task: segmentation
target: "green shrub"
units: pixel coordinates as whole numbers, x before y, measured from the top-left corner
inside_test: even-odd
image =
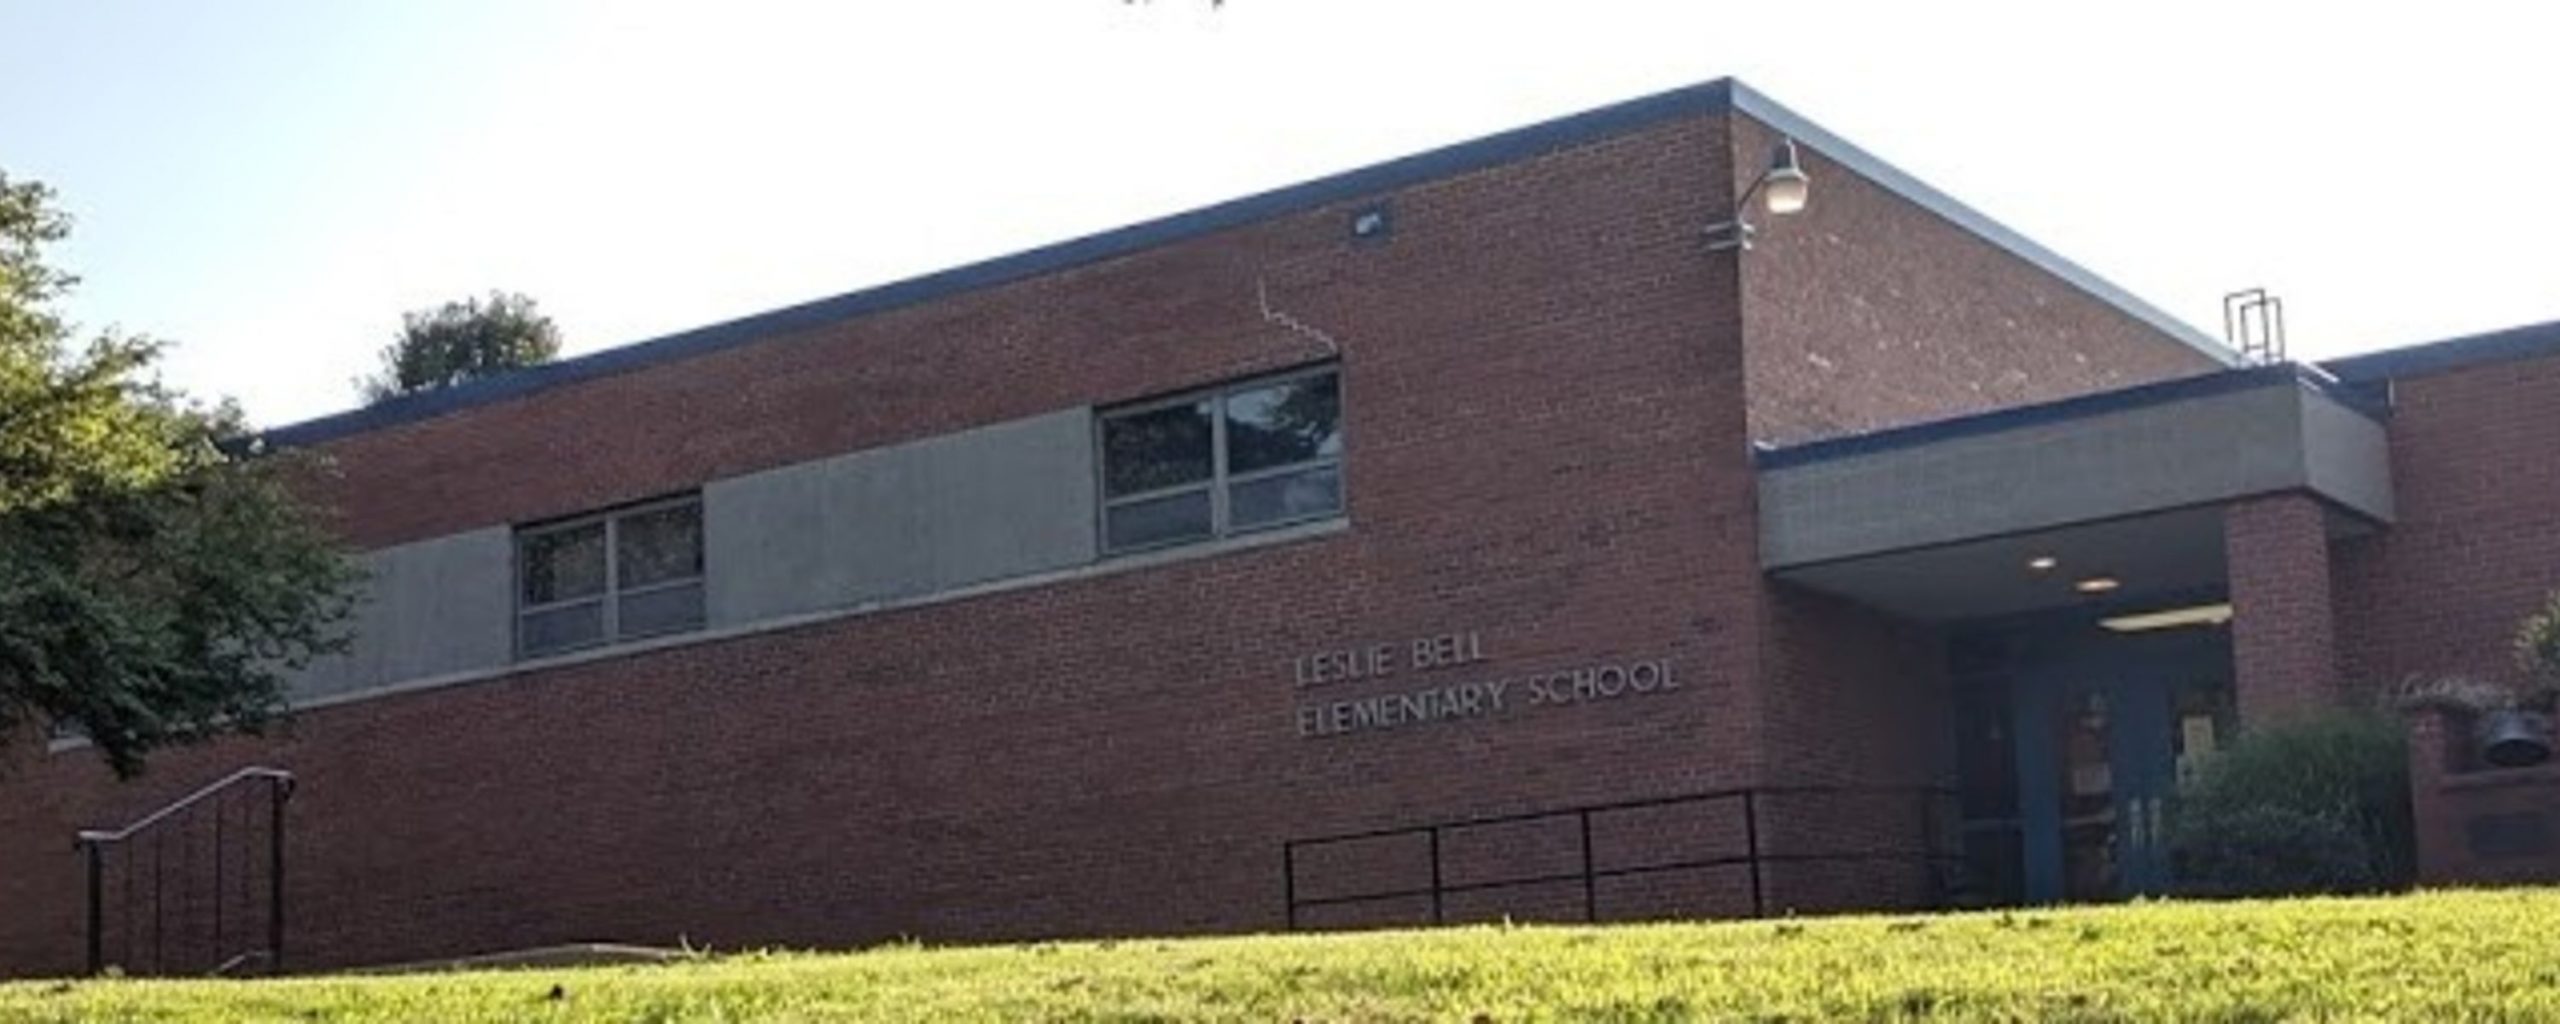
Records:
[[[2234,807],[2214,815],[2194,835],[2180,832],[2174,841],[2183,883],[2191,894],[2225,896],[2274,895],[2316,892],[2355,892],[2375,890],[2382,885],[2368,841],[2337,814],[2308,812],[2279,804]]]
[[[2169,841],[2181,888],[2198,895],[2277,895],[2400,888],[2409,884],[2414,873],[2414,839],[2409,807],[2406,739],[2399,721],[2371,712],[2336,712],[2250,731],[2229,749],[2214,757],[2181,791]]]

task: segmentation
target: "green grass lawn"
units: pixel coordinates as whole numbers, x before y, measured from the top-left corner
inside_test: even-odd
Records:
[[[26,982],[0,985],[0,1021],[933,1021],[1840,1020],[2560,1020],[2560,889],[2216,904],[2166,903],[2083,909],[1611,927],[1479,927],[1420,932],[1071,943],[972,948],[891,947],[850,954],[749,954],[650,966],[247,981]]]

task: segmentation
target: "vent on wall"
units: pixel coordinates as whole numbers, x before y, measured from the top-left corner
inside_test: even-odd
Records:
[[[2224,339],[2251,365],[2265,365],[2284,361],[2286,357],[2284,314],[2282,301],[2261,287],[2228,293],[2224,298]]]

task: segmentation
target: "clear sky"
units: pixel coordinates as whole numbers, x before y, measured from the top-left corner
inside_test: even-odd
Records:
[[[1830,129],[2210,332],[2224,291],[2263,284],[2286,299],[2295,355],[2315,358],[2560,317],[2560,62],[2548,54],[2560,17],[2532,4],[2064,4],[1331,0],[1030,0],[550,4],[524,0],[0,1],[0,169],[52,183],[79,224],[61,259],[87,277],[73,314],[173,341],[168,377],[197,394],[235,396],[269,426],[345,408],[403,311],[498,287],[530,293],[560,321],[572,353],[604,348],[1115,226],[1683,84],[1733,74]]]

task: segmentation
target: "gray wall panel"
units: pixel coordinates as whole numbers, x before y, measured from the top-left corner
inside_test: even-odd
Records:
[[[1097,557],[1096,464],[1090,413],[1077,410],[1002,424],[920,445],[931,450],[923,472],[926,512],[934,539],[928,571],[937,589],[1091,562]]]
[[[504,666],[510,659],[512,644],[512,530],[496,527],[375,550],[358,557],[368,574],[351,623],[354,641],[348,654],[319,660],[289,681],[289,693],[297,701],[367,690],[410,680]]]
[[[2388,437],[2385,426],[2325,396],[2307,391],[2302,393],[2304,455],[2312,489],[2381,522],[2391,523],[2396,517],[2391,478]]]
[[[714,482],[705,488],[709,616],[713,628],[946,589],[967,584],[1090,563],[1097,557],[1094,521],[1095,485],[1090,413],[1078,408]]]

